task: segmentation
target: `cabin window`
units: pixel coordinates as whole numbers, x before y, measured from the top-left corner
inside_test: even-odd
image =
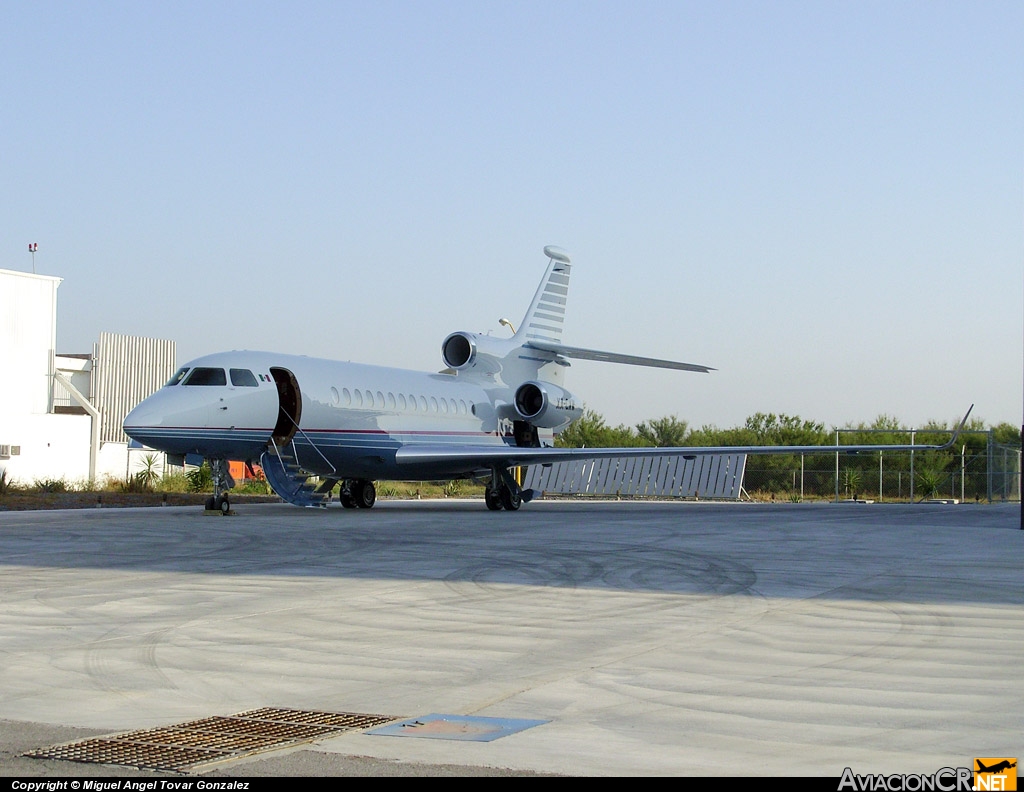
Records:
[[[348,388],[342,388],[342,395],[345,407],[351,406],[352,402],[352,397],[351,393]]]
[[[442,414],[447,414],[448,410],[448,405],[446,400],[442,398],[440,401],[440,410]]]
[[[392,392],[388,392],[387,397],[387,404],[389,409],[394,410],[396,407],[396,400],[394,395]]]
[[[181,367],[174,375],[166,384],[166,386],[173,386],[178,384],[185,376],[188,373],[189,369],[188,367]]]
[[[333,405],[337,407],[340,403],[340,394],[337,388],[332,386],[330,389],[331,399]]]
[[[367,390],[365,393],[365,403],[368,408],[374,408],[374,400],[373,393]]]
[[[407,403],[406,398],[404,394],[398,394],[398,400],[399,408],[403,411],[407,410]]]
[[[358,408],[362,407],[362,393],[358,389],[354,389],[353,395],[355,408]]]
[[[228,383],[224,369],[216,368],[196,367],[183,383],[186,386],[224,386]]]
[[[467,405],[465,401],[460,399],[459,402],[459,412],[464,415],[467,414],[468,410]]]
[[[437,401],[435,397],[430,397],[430,410],[435,413],[438,412],[438,405]]]
[[[428,410],[427,399],[423,396],[419,396],[419,404],[421,411],[425,412]]]
[[[231,382],[232,386],[245,387],[258,387],[258,382],[256,378],[250,370],[244,369],[233,368],[229,370]]]

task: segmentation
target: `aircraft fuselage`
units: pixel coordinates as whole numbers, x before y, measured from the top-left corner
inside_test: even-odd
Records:
[[[512,422],[499,416],[485,387],[450,374],[438,374],[266,352],[236,351],[204,356],[185,365],[177,377],[133,410],[124,421],[125,432],[144,445],[170,453],[257,461],[273,439],[281,446],[291,441],[303,468],[318,475],[348,478],[454,478],[474,473],[462,463],[438,462],[397,466],[394,453],[403,445],[514,445]],[[201,369],[203,377],[192,375]]]

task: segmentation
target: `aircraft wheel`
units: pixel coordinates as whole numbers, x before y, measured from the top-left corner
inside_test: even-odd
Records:
[[[373,482],[362,480],[357,482],[353,486],[356,505],[361,508],[371,508],[375,504],[376,496],[375,486]]]
[[[206,511],[216,511],[217,507],[214,497],[211,496],[206,499],[205,506]]]
[[[513,511],[518,510],[522,503],[521,492],[506,486],[501,489],[501,504],[506,510]]]
[[[217,504],[217,508],[224,514],[227,515],[230,511],[230,503],[227,494],[222,495]]]
[[[485,502],[488,509],[493,511],[497,511],[503,509],[501,493],[488,489],[485,492]]]
[[[353,489],[357,482],[350,480],[343,480],[339,489],[339,501],[344,508],[349,509],[356,508],[357,504]]]

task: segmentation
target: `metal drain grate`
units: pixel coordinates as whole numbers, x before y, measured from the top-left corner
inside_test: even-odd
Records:
[[[168,726],[123,733],[38,749],[25,753],[26,757],[119,765],[184,773],[194,771],[203,766],[236,759],[257,753],[291,746],[336,733],[379,726],[397,719],[389,716],[351,713],[337,713],[277,708],[261,708],[226,716],[216,716]]]

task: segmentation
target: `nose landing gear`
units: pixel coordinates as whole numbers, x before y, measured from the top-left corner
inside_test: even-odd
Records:
[[[205,508],[207,514],[220,514],[226,516],[235,514],[231,508],[227,490],[235,486],[235,480],[231,477],[226,459],[209,459],[214,487],[214,495],[206,499]]]

